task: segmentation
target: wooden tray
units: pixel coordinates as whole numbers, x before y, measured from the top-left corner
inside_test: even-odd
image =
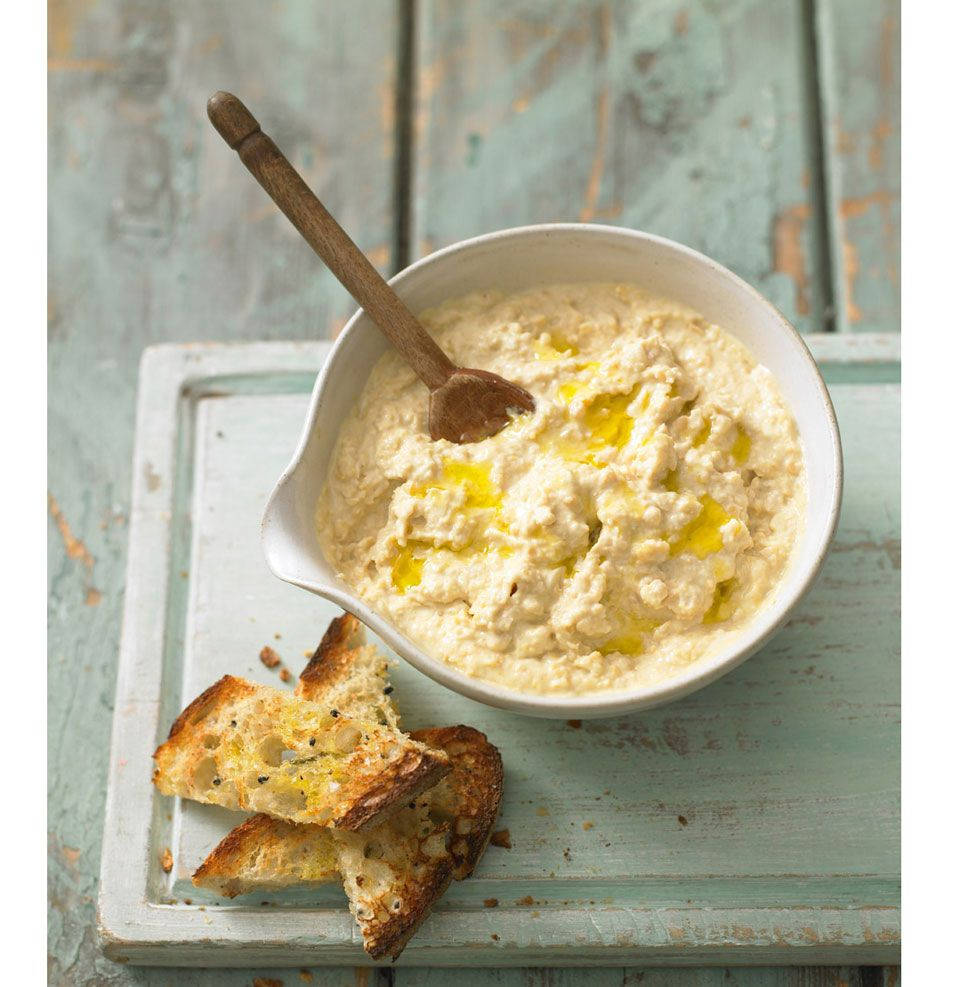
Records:
[[[471,881],[455,883],[399,959],[403,965],[812,964],[897,962],[899,951],[899,338],[852,336],[807,337],[830,383],[843,435],[847,477],[840,531],[821,578],[790,623],[762,652],[708,689],[659,710],[610,720],[579,723],[522,718],[473,703],[441,688],[400,661],[393,675],[406,727],[464,722],[483,729],[504,753],[506,784],[501,827],[509,829],[513,849],[490,848]],[[223,966],[357,964],[367,961],[339,887],[222,902],[192,887],[189,874],[240,816],[159,796],[151,787],[151,754],[182,706],[225,672],[281,685],[257,658],[264,643],[275,648],[295,675],[335,611],[331,605],[270,576],[260,553],[257,522],[267,495],[288,459],[303,420],[310,388],[330,344],[170,345],[146,351],[141,369],[128,577],[112,742],[99,904],[99,932],[108,956],[134,964]],[[160,859],[169,846],[175,866],[165,874]]]

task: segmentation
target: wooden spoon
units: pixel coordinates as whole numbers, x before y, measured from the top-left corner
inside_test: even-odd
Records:
[[[322,204],[270,138],[262,132],[256,119],[235,95],[219,91],[208,100],[207,111],[213,125],[299,232],[398,350],[430,391],[428,421],[431,438],[459,443],[476,441],[496,434],[510,420],[510,411],[534,411],[534,399],[525,389],[487,371],[457,367],[439,347]]]

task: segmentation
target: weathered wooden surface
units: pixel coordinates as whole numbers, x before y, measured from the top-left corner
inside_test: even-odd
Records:
[[[471,971],[468,981],[457,975],[457,983],[468,983],[473,987],[898,987],[900,981],[898,968],[863,968],[839,967],[804,968],[761,968],[720,968],[693,970],[642,968],[595,970],[525,970]],[[391,983],[396,987],[449,987],[451,972],[442,970],[398,970],[394,972]],[[371,979],[368,987],[379,987],[378,983]]]
[[[817,143],[811,111],[815,90],[802,0],[740,0],[719,4],[702,1],[621,4],[595,0],[582,3],[426,0],[418,7],[417,102],[414,120],[415,180],[412,245],[421,254],[464,237],[507,226],[575,218],[629,226],[672,237],[706,252],[756,285],[803,331],[825,328],[824,233],[819,221]]]
[[[823,97],[824,151],[837,327],[843,331],[900,331],[900,32],[898,0],[817,0],[817,31],[820,65],[820,84]]]
[[[100,957],[95,946],[93,897],[95,893],[124,576],[137,363],[144,344],[164,340],[326,337],[352,311],[352,303],[207,124],[204,101],[216,88],[235,85],[377,263],[391,268],[396,16],[391,0],[364,3],[372,22],[352,15],[353,0],[320,3],[167,2],[160,0],[55,0],[50,5],[49,422],[49,838],[50,848],[49,973],[52,984],[137,982],[135,978]]]
[[[313,338],[337,329],[352,306],[207,128],[202,107],[211,90],[230,85],[247,98],[381,268],[395,267],[394,110],[398,23],[409,2],[330,0],[326,3],[158,0],[51,0],[49,11],[50,121],[50,349],[50,611],[49,660],[50,978],[52,983],[241,984],[271,971],[201,973],[124,970],[98,957],[93,940],[93,907],[130,502],[130,458],[136,367],[143,344],[174,339]],[[513,36],[534,61],[527,75],[515,68],[502,99],[522,116],[521,82],[536,95],[533,136],[490,160],[484,133],[449,122],[456,160],[479,154],[486,171],[447,179],[442,200],[463,228],[446,232],[450,238],[513,223],[584,216],[659,230],[701,246],[754,281],[788,313],[795,312],[804,276],[811,284],[805,328],[820,328],[812,303],[848,278],[840,255],[832,279],[809,237],[815,221],[790,169],[766,172],[757,144],[777,158],[785,141],[804,155],[810,145],[793,130],[779,134],[802,64],[793,27],[804,10],[778,2],[751,18],[747,6],[660,0],[610,20],[617,58],[597,58],[605,74],[593,76],[567,45],[536,44],[543,20],[532,5],[516,5]],[[894,330],[888,283],[871,284],[890,256],[891,228],[874,174],[899,187],[896,136],[886,137],[870,75],[896,97],[898,54],[885,17],[899,30],[895,3],[818,2],[823,123],[837,117],[860,139],[843,164],[852,204],[843,220],[859,264],[852,296],[862,315],[854,327]],[[733,971],[731,983],[858,983],[858,973],[818,972]],[[566,983],[572,974],[510,972],[475,974],[478,983]],[[615,92],[645,123],[623,138],[612,134]],[[644,983],[714,983],[723,971],[683,974],[646,971]],[[435,82],[438,105],[454,106],[462,83],[457,72]],[[422,30],[453,32],[423,0],[416,4]],[[315,984],[354,983],[349,971],[312,972]],[[871,168],[871,129],[880,122],[882,167]],[[269,230],[270,250],[252,244],[250,222]],[[419,211],[413,255],[430,247]],[[869,61],[873,51],[893,52],[888,71]],[[568,71],[588,87],[586,98],[560,78]],[[779,51],[767,79],[750,71]],[[739,79],[736,94],[714,84],[717,75]],[[729,26],[741,18],[739,35],[705,30],[707,25]],[[597,114],[600,81],[611,86],[605,110]],[[437,190],[417,177],[417,201]],[[416,115],[420,138],[428,118],[426,101]],[[404,971],[398,982],[420,982],[415,971]],[[568,100],[584,112],[574,119],[564,109]],[[445,141],[435,122],[430,132],[439,148]],[[558,201],[551,180],[570,192]],[[744,205],[743,186],[759,190]],[[590,4],[586,20],[603,16]],[[853,179],[854,162],[868,180]]]
[[[468,721],[488,734],[503,752],[507,793],[499,825],[510,830],[513,848],[490,850],[470,881],[452,887],[406,951],[399,964],[623,963],[633,955],[662,963],[867,960],[895,957],[899,938],[899,648],[899,479],[884,453],[900,441],[894,337],[809,337],[831,387],[847,450],[845,494],[838,537],[819,582],[778,636],[749,662],[708,688],[664,708],[600,721],[541,721],[483,707],[440,687],[401,662],[394,672],[395,695],[408,727]],[[237,819],[219,809],[162,799],[146,783],[152,747],[182,706],[227,671],[278,684],[256,656],[269,643],[295,672],[337,608],[269,576],[261,555],[256,520],[290,450],[276,436],[297,434],[323,345],[260,344],[248,347],[168,347],[151,352],[141,385],[131,547],[100,903],[109,955],[162,964],[277,962],[356,962],[359,938],[335,887],[223,903],[191,887],[188,875]],[[167,846],[173,851],[174,871],[167,880],[158,867]]]

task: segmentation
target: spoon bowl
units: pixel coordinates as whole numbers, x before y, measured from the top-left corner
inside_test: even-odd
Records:
[[[442,385],[431,392],[429,400],[429,431],[433,440],[442,438],[457,443],[468,443],[482,440],[496,434],[509,422],[512,412],[522,411],[533,412],[535,407],[534,399],[526,390],[493,373],[478,369],[460,368],[450,375]]]

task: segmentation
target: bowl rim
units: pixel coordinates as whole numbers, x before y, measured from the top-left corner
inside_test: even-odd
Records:
[[[508,239],[569,233],[588,237],[598,235],[651,244],[682,255],[713,270],[768,310],[793,347],[793,356],[811,370],[830,435],[832,488],[829,492],[829,509],[812,562],[790,595],[772,602],[748,627],[749,633],[708,659],[697,662],[679,674],[652,685],[626,690],[610,690],[580,695],[526,693],[472,677],[425,652],[359,598],[333,585],[284,572],[275,564],[268,546],[274,506],[301,462],[317,420],[321,397],[342,350],[346,348],[365,311],[359,307],[345,324],[318,373],[296,450],[268,497],[261,521],[261,541],[269,570],[280,579],[311,591],[352,613],[415,668],[451,690],[490,706],[540,717],[573,718],[612,716],[668,703],[704,687],[743,663],[777,633],[820,574],[838,525],[843,487],[843,456],[836,413],[821,372],[800,333],[773,304],[752,285],[710,257],[679,242],[652,233],[604,224],[561,222],[512,227],[461,240],[417,260],[389,279],[390,286],[401,286],[423,268],[457,254]]]

